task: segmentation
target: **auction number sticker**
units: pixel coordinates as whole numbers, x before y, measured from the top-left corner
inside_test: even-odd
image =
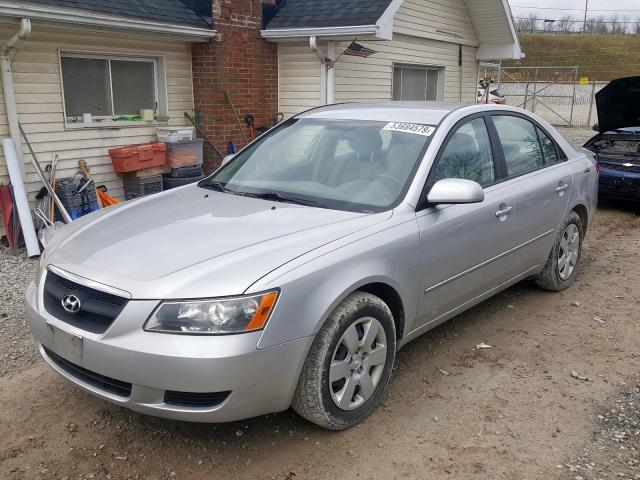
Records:
[[[383,130],[389,131],[393,131],[406,133],[410,133],[425,136],[431,136],[435,130],[435,127],[429,125],[410,123],[395,122],[391,122],[386,125]]]

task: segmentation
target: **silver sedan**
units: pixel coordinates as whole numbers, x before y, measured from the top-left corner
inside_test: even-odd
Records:
[[[226,422],[293,408],[302,416],[326,428],[338,430],[352,426],[367,417],[381,401],[398,349],[423,333],[521,280],[530,279],[547,291],[565,290],[575,279],[583,240],[597,203],[597,169],[591,153],[576,150],[547,122],[522,110],[500,105],[482,105],[389,103],[385,104],[350,104],[318,108],[289,119],[256,140],[202,182],[111,207],[79,219],[57,233],[42,256],[37,276],[26,292],[29,324],[46,362],[62,376],[100,398],[146,414],[191,421]]]

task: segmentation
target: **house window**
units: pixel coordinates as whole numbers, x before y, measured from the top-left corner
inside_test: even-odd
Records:
[[[410,101],[419,101],[436,100],[440,98],[439,92],[440,88],[441,69],[432,67],[408,66],[394,66],[393,89],[393,100]]]
[[[165,110],[158,103],[158,59],[152,58],[94,55],[62,53],[60,58],[66,118],[68,124],[83,123],[83,114],[91,114],[93,124],[105,124],[141,121],[141,110]]]

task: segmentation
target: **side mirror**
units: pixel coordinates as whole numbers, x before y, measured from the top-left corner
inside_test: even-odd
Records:
[[[224,156],[221,163],[221,166],[223,166],[229,162],[235,155],[234,154],[231,154]]]
[[[597,123],[592,126],[592,130],[593,130],[597,132],[601,131],[600,130],[599,127],[599,123],[598,125]]]
[[[430,204],[460,204],[479,203],[484,201],[484,192],[481,186],[476,182],[464,179],[448,178],[437,181],[430,190],[427,196],[427,202]]]

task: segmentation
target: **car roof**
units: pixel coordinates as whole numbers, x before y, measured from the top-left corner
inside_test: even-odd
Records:
[[[471,103],[437,102],[396,102],[372,103],[347,103],[324,106],[312,109],[298,114],[296,118],[330,119],[347,120],[356,120],[389,121],[438,125],[450,112],[477,104]]]

